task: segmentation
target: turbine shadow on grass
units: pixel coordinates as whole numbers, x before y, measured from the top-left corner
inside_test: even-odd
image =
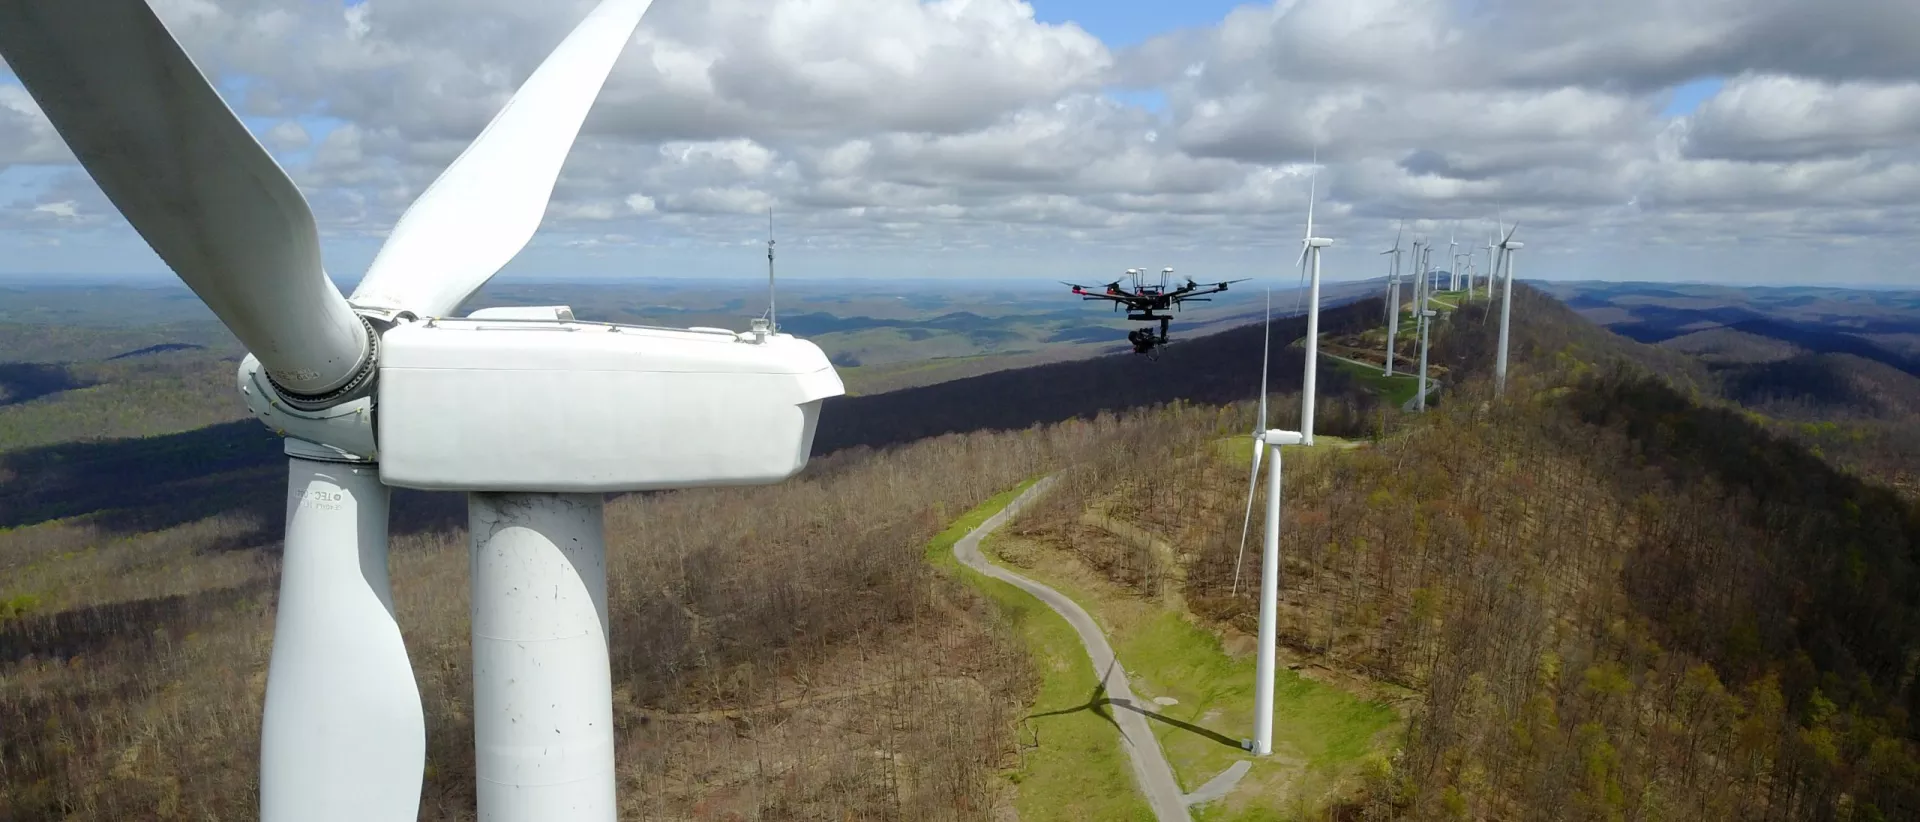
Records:
[[[1110,703],[1136,712],[1151,720],[1157,721],[1203,737],[1236,750],[1245,750],[1245,746],[1241,741],[1209,729],[1170,717],[1162,713],[1146,709],[1127,700],[1109,700]]]
[[[1124,735],[1124,731],[1110,713],[1101,708],[1106,705],[1111,704],[1115,701],[1106,696],[1107,689],[1106,680],[1111,673],[1113,665],[1117,663],[1117,659],[1110,663],[1108,672],[1100,677],[1085,703],[1072,707],[1029,715],[1022,721],[1071,714],[1083,711],[1091,712],[1113,726]]]
[[[1206,728],[1169,717],[1162,713],[1141,707],[1130,700],[1107,697],[1106,676],[1102,677],[1090,694],[1087,702],[1072,707],[1032,714],[1023,719],[1028,720],[1065,715],[1085,711],[1093,713],[1120,730],[1120,726],[1110,712],[1102,709],[1106,706],[1117,706],[1140,714],[1151,720],[1157,721],[1203,737],[1236,750],[1246,749],[1242,742]]]

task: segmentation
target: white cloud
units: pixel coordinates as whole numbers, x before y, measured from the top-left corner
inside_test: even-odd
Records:
[[[50,123],[24,88],[18,85],[0,85],[0,171],[13,164],[47,163],[71,161],[72,154],[61,141]]]
[[[35,206],[33,210],[38,213],[61,219],[71,220],[78,217],[77,203],[70,200],[60,202],[39,204]]]
[[[1920,82],[1892,83],[1853,82],[1837,84],[1789,76],[1763,75],[1738,77],[1691,117],[1686,149],[1690,156],[1752,160],[1784,160],[1855,155],[1875,150],[1909,148],[1920,144]]]
[[[299,150],[308,147],[312,141],[306,129],[295,120],[283,120],[273,126],[266,134],[265,144],[270,148],[283,151]]]
[[[1087,247],[1253,249],[1278,259],[1294,241],[1306,198],[1308,159],[1319,152],[1322,232],[1360,245],[1405,218],[1425,232],[1498,214],[1524,221],[1535,248],[1577,255],[1604,243],[1693,244],[1781,238],[1846,246],[1912,244],[1911,214],[1920,186],[1920,56],[1899,33],[1920,30],[1920,5],[1907,0],[1624,0],[1610,4],[1541,3],[1530,0],[1289,0],[1238,7],[1216,26],[1180,31],[1116,52],[1075,26],[1042,24],[1017,0],[658,0],[609,81],[557,188],[545,229],[598,254],[660,242],[730,244],[754,232],[768,206],[810,243],[889,254],[916,243],[1015,254]],[[463,147],[587,9],[591,0],[374,0],[351,7],[308,0],[156,0],[157,10],[204,68],[225,79],[230,102],[266,127],[261,141],[282,154],[330,236],[378,237]],[[0,165],[69,165],[72,159],[23,89],[0,81]],[[83,175],[70,174],[0,210],[0,230],[47,230],[56,215],[94,226],[112,213]],[[1662,113],[1670,86],[1703,76],[1730,77],[1718,95],[1679,119]],[[1149,109],[1108,94],[1118,87],[1165,101]],[[300,124],[316,114],[343,123],[311,133]]]

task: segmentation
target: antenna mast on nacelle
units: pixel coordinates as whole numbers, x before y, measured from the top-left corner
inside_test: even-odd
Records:
[[[775,315],[775,287],[774,254],[775,240],[773,234],[773,209],[769,206],[768,213],[768,227],[767,252],[769,279],[769,290],[768,323],[770,333],[777,332],[777,319]]]

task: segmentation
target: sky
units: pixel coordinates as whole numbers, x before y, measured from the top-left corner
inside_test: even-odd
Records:
[[[539,235],[501,274],[514,278],[741,277],[764,271],[765,209],[774,208],[782,273],[789,276],[1098,279],[1133,266],[1292,284],[1311,186],[1328,279],[1380,277],[1397,227],[1438,244],[1483,249],[1496,220],[1519,223],[1519,277],[1920,287],[1920,59],[1906,33],[1920,30],[1920,4],[1904,0],[1298,0],[1239,4],[1219,0],[656,0],[616,67],[569,158]],[[160,17],[305,194],[321,227],[325,266],[338,281],[356,281],[399,215],[476,134],[593,3],[573,0],[151,0]],[[0,280],[112,275],[162,281],[171,276],[90,181],[19,83],[0,65]]]

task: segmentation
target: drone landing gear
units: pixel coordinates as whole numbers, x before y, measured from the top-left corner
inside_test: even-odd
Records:
[[[1130,320],[1159,321],[1160,327],[1157,336],[1151,326],[1136,329],[1128,333],[1128,340],[1134,346],[1134,353],[1147,355],[1150,360],[1158,360],[1159,348],[1168,342],[1168,326],[1171,318],[1148,313],[1128,315]]]

